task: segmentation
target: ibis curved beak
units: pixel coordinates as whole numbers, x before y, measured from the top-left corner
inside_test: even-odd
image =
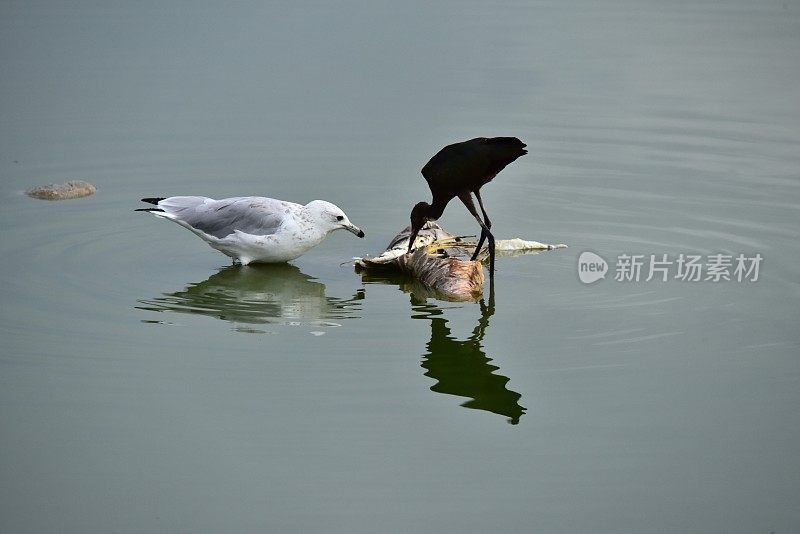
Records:
[[[352,224],[347,224],[343,226],[343,228],[360,238],[364,238],[365,234],[364,233],[361,229],[356,226]]]

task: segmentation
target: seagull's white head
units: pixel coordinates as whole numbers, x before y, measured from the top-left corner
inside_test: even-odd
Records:
[[[354,234],[360,238],[363,238],[365,234],[362,230],[350,222],[346,214],[337,206],[329,202],[321,200],[314,200],[305,206],[320,228],[327,229],[328,232],[340,229],[344,229]]]

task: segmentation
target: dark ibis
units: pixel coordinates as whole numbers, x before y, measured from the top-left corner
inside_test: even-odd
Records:
[[[476,259],[485,240],[488,240],[490,263],[489,270],[491,279],[494,273],[495,249],[495,239],[491,232],[491,223],[482,202],[480,191],[481,187],[492,180],[501,170],[521,156],[527,154],[526,144],[514,137],[497,137],[493,138],[477,138],[449,145],[440,150],[421,170],[432,192],[432,203],[420,202],[414,206],[410,215],[412,232],[408,250],[410,252],[418,232],[426,222],[439,219],[450,201],[457,196],[481,226],[481,234],[471,261]],[[477,198],[483,217],[479,216],[472,200],[472,193]]]

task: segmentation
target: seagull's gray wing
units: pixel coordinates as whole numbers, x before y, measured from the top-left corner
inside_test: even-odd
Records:
[[[158,207],[164,210],[171,218],[217,238],[223,238],[237,231],[253,235],[268,235],[276,233],[287,217],[291,217],[302,206],[292,203],[264,197],[239,197],[217,200],[201,197],[181,196],[183,197],[170,197],[159,202]]]

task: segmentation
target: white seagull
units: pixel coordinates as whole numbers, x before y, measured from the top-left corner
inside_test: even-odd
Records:
[[[135,210],[149,212],[158,217],[168,219],[188,229],[205,241],[212,247],[244,265],[254,262],[269,263],[287,262],[300,256],[323,241],[334,230],[345,229],[363,239],[365,232],[351,223],[343,211],[334,204],[320,200],[315,200],[305,205],[264,197],[236,197],[218,200],[200,196],[175,196],[167,198],[145,198],[141,200],[153,204],[158,207]]]

